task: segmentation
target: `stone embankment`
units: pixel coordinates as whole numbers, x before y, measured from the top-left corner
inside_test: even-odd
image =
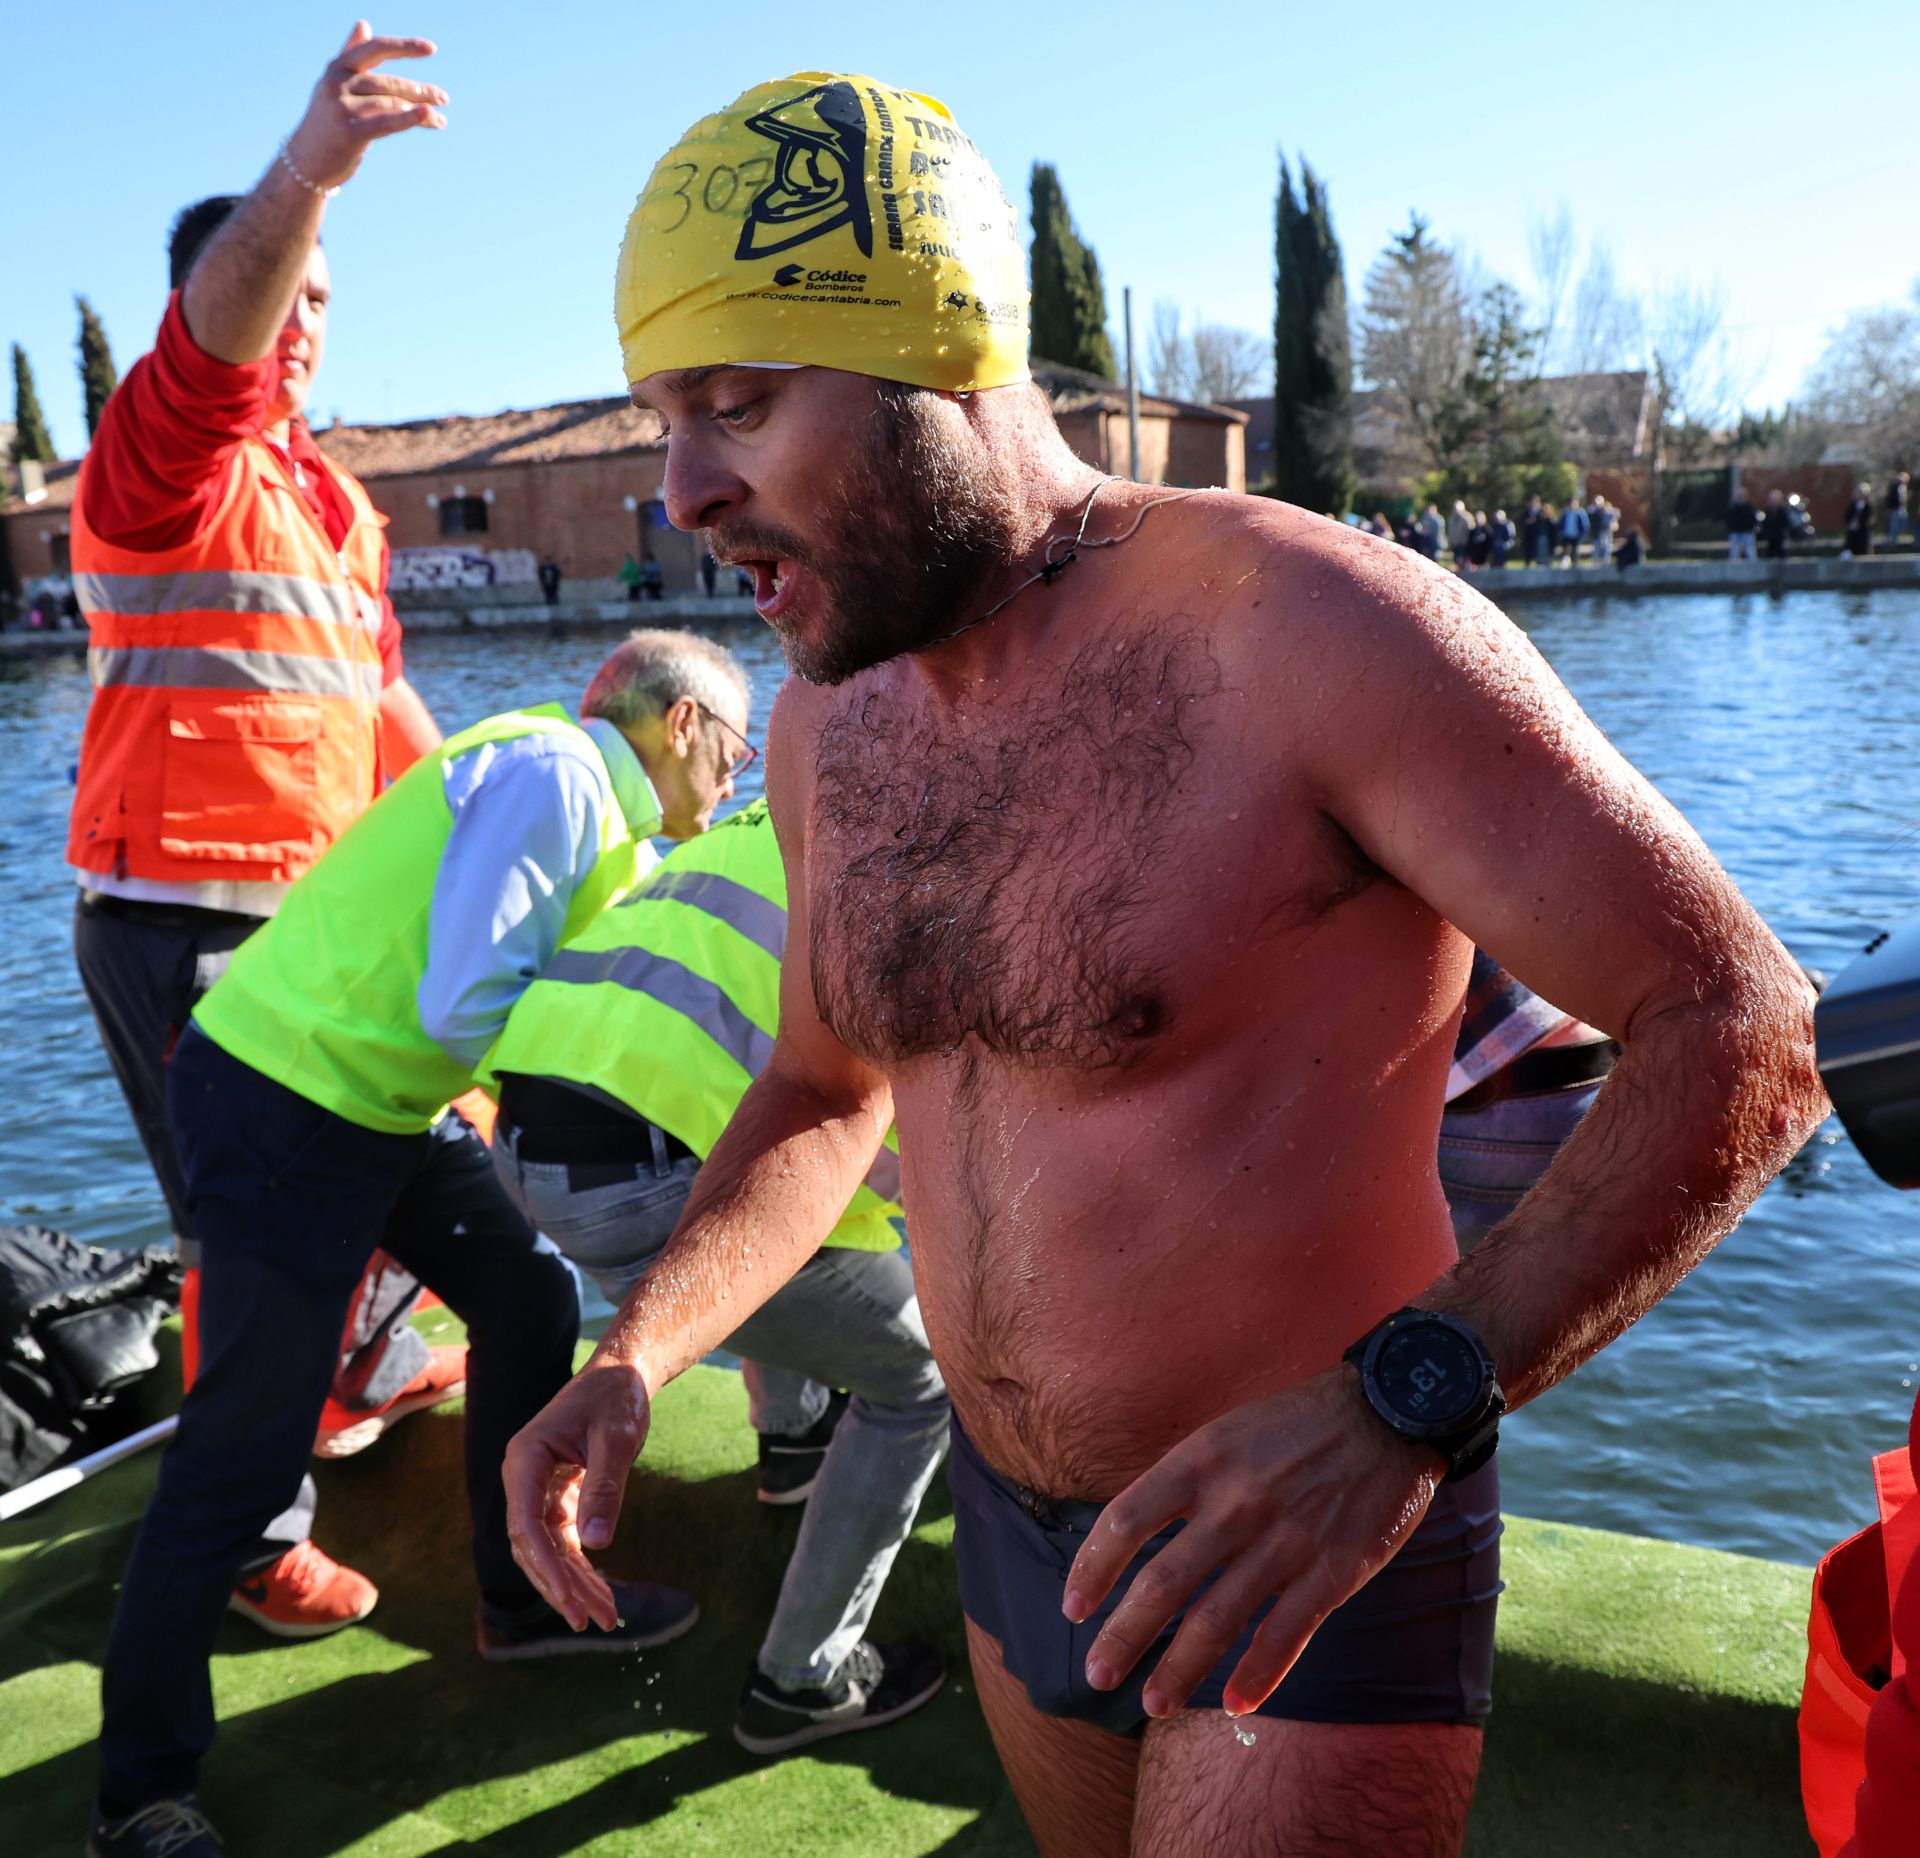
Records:
[[[1885,558],[1790,557],[1780,561],[1656,560],[1626,568],[1582,566],[1578,568],[1483,570],[1469,578],[1494,599],[1688,593],[1778,592],[1823,589],[1863,589],[1920,586],[1920,556],[1904,555]]]
[[[1920,556],[1844,560],[1831,557],[1790,558],[1780,561],[1661,560],[1622,570],[1611,567],[1484,570],[1468,578],[1497,602],[1586,597],[1920,587]],[[583,581],[564,587],[554,605],[515,589],[438,590],[428,595],[400,595],[395,604],[409,631],[435,633],[606,624],[701,626],[756,617],[751,597],[678,595],[658,601],[628,601],[619,582]],[[88,634],[80,627],[69,631],[0,631],[0,657],[85,650]]]

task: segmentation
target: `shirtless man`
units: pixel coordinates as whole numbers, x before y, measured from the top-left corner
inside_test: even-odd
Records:
[[[1275,502],[1104,480],[1066,448],[1000,310],[1017,293],[1019,252],[998,183],[937,104],[863,79],[807,76],[760,88],[693,129],[642,193],[622,259],[619,314],[634,398],[668,420],[667,510],[755,579],[794,670],[771,724],[768,785],[790,878],[779,1044],[702,1172],[680,1228],[581,1373],[513,1443],[505,1465],[517,1552],[544,1594],[577,1625],[611,1612],[587,1553],[606,1545],[654,1395],[794,1272],[833,1224],[897,1116],[919,1294],[953,1407],[956,1555],[978,1690],[995,1741],[1043,1855],[1456,1852],[1476,1777],[1491,1655],[1497,1497],[1486,1455],[1498,1409],[1534,1399],[1652,1306],[1726,1232],[1819,1116],[1806,984],[1695,835],[1585,718],[1520,632],[1466,586],[1411,554]],[[1464,1261],[1434,1171],[1442,1098],[1473,943],[1623,1047],[1598,1103],[1537,1191]],[[715,163],[745,172],[758,138],[764,187],[723,214],[697,206]],[[937,178],[942,193],[880,194],[893,172]],[[1395,1376],[1395,1334],[1422,1342]]]

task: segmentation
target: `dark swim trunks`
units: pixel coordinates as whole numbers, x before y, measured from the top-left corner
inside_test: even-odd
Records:
[[[1290,1672],[1257,1713],[1292,1720],[1338,1723],[1484,1723],[1490,1711],[1500,1529],[1497,1461],[1457,1483],[1442,1484],[1424,1518],[1391,1562],[1323,1622]],[[1153,1538],[1089,1620],[1074,1626],[1060,1610],[1068,1570],[1103,1506],[1094,1502],[1045,1499],[1004,1478],[981,1458],[955,1417],[948,1477],[955,1514],[955,1553],[962,1607],[970,1620],[999,1643],[1005,1667],[1023,1683],[1034,1706],[1046,1714],[1085,1720],[1114,1733],[1138,1735],[1148,1720],[1140,1700],[1147,1681],[1186,1612],[1183,1608],[1116,1691],[1097,1692],[1086,1681],[1084,1666],[1095,1637],[1146,1560],[1185,1525],[1180,1522]],[[1267,1603],[1194,1693],[1186,1708],[1221,1709],[1225,1684],[1272,1603]]]

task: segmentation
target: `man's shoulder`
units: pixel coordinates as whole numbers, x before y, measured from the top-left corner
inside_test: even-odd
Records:
[[[1318,645],[1367,621],[1386,627],[1477,596],[1458,576],[1412,549],[1275,499],[1206,492],[1166,512],[1170,527],[1178,526],[1183,609],[1207,616],[1209,633],[1242,631],[1255,646],[1290,637]]]

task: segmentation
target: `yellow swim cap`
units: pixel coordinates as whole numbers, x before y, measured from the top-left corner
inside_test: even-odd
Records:
[[[655,168],[629,219],[616,277],[616,315],[629,382],[662,370],[746,362],[816,365],[957,392],[1027,380],[1029,299],[1014,210],[988,164],[938,101],[860,76],[809,73],[752,88],[727,108],[698,122]]]

